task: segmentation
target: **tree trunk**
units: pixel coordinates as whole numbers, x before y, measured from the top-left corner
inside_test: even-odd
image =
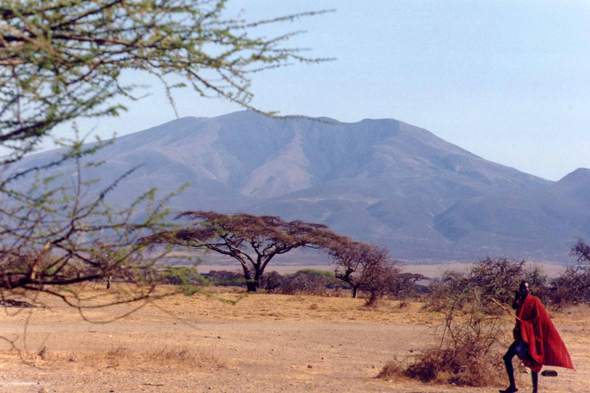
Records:
[[[257,291],[259,286],[259,282],[257,279],[253,279],[251,275],[250,269],[244,264],[242,264],[244,275],[245,280],[247,288],[247,292],[255,292]]]
[[[358,294],[358,291],[360,286],[356,285],[354,286],[352,286],[352,297],[356,299]]]
[[[253,282],[254,283],[256,288],[255,291],[262,287],[262,277],[263,273],[262,269],[256,268],[255,275]]]
[[[257,281],[251,279],[247,279],[246,281],[247,289],[248,292],[255,292],[258,290],[259,284]]]

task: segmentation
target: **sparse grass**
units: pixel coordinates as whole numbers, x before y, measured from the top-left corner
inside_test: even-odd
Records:
[[[165,348],[148,351],[138,352],[133,351],[125,347],[119,347],[108,351],[106,354],[102,354],[98,355],[113,367],[121,367],[130,366],[134,367],[138,364],[142,364],[148,366],[158,365],[159,366],[170,366],[188,368],[201,368],[206,367],[221,368],[225,367],[225,363],[214,357],[195,352],[186,348]],[[94,358],[95,354],[85,354],[88,355]]]
[[[39,351],[20,351],[20,356],[23,361],[39,367],[47,366],[56,367],[63,366],[67,363],[75,363],[78,367],[83,366],[105,368],[128,368],[149,370],[155,367],[170,367],[187,369],[202,368],[213,368],[218,369],[227,367],[225,362],[213,356],[202,354],[186,348],[164,348],[145,351],[134,351],[122,346],[103,352],[53,352],[44,347]]]
[[[330,382],[323,391],[367,391],[375,387],[394,392],[434,391],[450,393],[460,391],[453,383],[478,385],[486,380],[493,371],[483,376],[476,374],[474,382],[467,381],[467,368],[457,375],[441,367],[448,355],[422,357],[423,350],[440,343],[430,327],[444,325],[444,314],[424,310],[421,303],[406,300],[400,309],[400,301],[385,299],[377,306],[365,307],[363,299],[263,294],[245,297],[235,305],[201,294],[191,297],[175,294],[143,308],[131,316],[108,325],[89,325],[79,328],[80,316],[53,298],[40,297],[50,308],[35,309],[27,342],[29,351],[21,358],[16,351],[0,351],[0,362],[8,381],[47,380],[59,391],[118,391],[129,389],[131,381],[137,386],[161,386],[158,391],[174,392],[199,391],[211,386],[217,391],[309,391],[309,381]],[[556,314],[555,323],[574,357],[579,371],[588,370],[586,354],[590,343],[590,306],[577,306]],[[561,393],[568,391],[590,391],[588,382],[583,373],[572,373],[563,378],[542,378],[543,391]],[[500,380],[486,383],[505,387],[507,382],[503,367],[499,364],[513,320],[507,316],[502,319],[503,341],[482,360],[496,362]],[[406,374],[408,367],[421,360],[423,370],[436,369],[436,376],[428,386]],[[21,332],[26,315],[20,314],[14,317],[3,316],[5,332]],[[243,291],[210,288],[223,298],[238,299]],[[90,314],[105,319],[118,309],[98,309]],[[530,375],[520,375],[519,388],[530,386]],[[375,376],[384,364],[393,359],[379,374],[380,381],[367,382],[367,376]],[[105,292],[104,285],[98,285],[90,295],[99,295]],[[469,314],[460,313],[455,317],[462,323]],[[250,379],[261,381],[258,385],[245,385]],[[519,366],[514,360],[517,379]],[[23,359],[35,367],[24,366]],[[485,391],[479,388],[464,391]],[[170,292],[165,286],[159,291]],[[358,365],[369,365],[369,370]],[[45,337],[48,330],[53,336]]]

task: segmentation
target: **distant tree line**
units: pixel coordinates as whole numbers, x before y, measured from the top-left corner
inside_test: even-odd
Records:
[[[409,276],[401,274],[399,262],[393,259],[386,248],[358,241],[336,233],[323,224],[305,222],[300,220],[288,221],[276,216],[259,216],[248,214],[229,214],[201,211],[187,211],[177,216],[177,220],[189,220],[188,224],[180,229],[163,231],[142,239],[142,244],[147,244],[155,248],[159,245],[165,245],[217,253],[232,258],[238,262],[242,270],[241,281],[251,293],[262,289],[287,292],[308,291],[305,287],[316,288],[315,292],[329,284],[333,287],[351,288],[352,297],[357,297],[360,291],[364,292],[371,303],[389,293],[402,291]],[[288,278],[275,274],[265,275],[266,268],[277,255],[281,255],[298,248],[312,248],[325,253],[335,266],[334,274],[328,277],[315,271],[301,271]],[[227,277],[220,280],[239,282],[238,277]]]
[[[103,184],[92,173],[102,162],[91,157],[109,142],[98,141],[85,145],[82,119],[99,119],[118,115],[126,110],[125,101],[134,101],[150,94],[149,78],[160,83],[175,113],[174,91],[187,87],[198,97],[217,97],[261,113],[277,115],[252,104],[254,76],[264,71],[297,63],[318,63],[329,59],[307,57],[305,49],[291,45],[290,41],[299,31],[265,34],[264,27],[324,13],[324,11],[306,12],[261,19],[246,20],[227,8],[228,0],[75,0],[2,0],[0,6],[0,296],[31,294],[43,292],[58,296],[74,307],[82,308],[87,297],[79,296],[84,283],[107,279],[135,284],[133,289],[120,290],[120,296],[113,302],[135,301],[151,297],[159,276],[178,272],[162,272],[159,262],[167,252],[148,254],[139,239],[169,228],[167,202],[172,195],[156,197],[156,189],[138,190],[137,196],[111,205],[111,192],[138,167],[122,173],[111,183]],[[49,140],[61,147],[55,159],[21,160]],[[58,173],[67,164],[76,165],[75,175],[67,176]],[[130,70],[139,76],[140,84],[124,81]],[[60,128],[71,127],[71,133],[64,138],[55,133]]]
[[[463,298],[465,303],[471,301],[467,298],[473,295],[475,288],[482,297],[488,299],[493,298],[505,304],[511,304],[515,290],[521,280],[528,280],[532,293],[553,309],[559,309],[570,305],[585,304],[590,304],[590,248],[583,239],[579,239],[577,243],[572,249],[570,254],[576,258],[576,264],[566,267],[562,273],[552,279],[546,275],[539,266],[528,264],[523,260],[510,260],[506,258],[487,258],[476,263],[465,273],[451,271],[445,272],[441,278],[431,283],[428,287],[430,294],[428,300],[429,307],[437,309],[444,307],[444,302],[451,298],[457,298],[458,294],[467,291],[470,295]],[[488,303],[489,310],[501,311],[493,304]]]
[[[434,309],[443,309],[448,299],[462,299],[455,307],[470,302],[469,295],[476,292],[485,299],[492,298],[510,305],[514,290],[520,281],[525,279],[530,283],[532,292],[551,307],[558,308],[571,304],[590,303],[590,247],[581,238],[570,253],[577,259],[577,265],[568,267],[557,277],[550,279],[538,266],[528,264],[523,260],[512,260],[505,258],[487,258],[475,263],[466,273],[446,271],[440,279],[431,280],[422,275],[403,272],[399,262],[393,259],[386,248],[352,239],[334,232],[325,225],[300,221],[288,221],[276,216],[259,216],[241,213],[233,214],[199,211],[188,211],[177,216],[177,220],[188,220],[188,224],[180,229],[160,232],[142,239],[140,243],[155,247],[165,245],[217,253],[233,258],[239,263],[243,273],[223,271],[212,272],[198,276],[215,285],[245,286],[250,293],[261,290],[288,294],[303,293],[323,295],[347,291],[356,298],[361,292],[370,304],[380,298],[387,297],[405,300],[411,298],[427,300],[427,307]],[[316,270],[301,270],[291,275],[282,275],[276,272],[265,273],[274,257],[299,248],[312,248],[326,254],[333,266],[333,272],[324,272]],[[495,312],[499,312],[496,306],[488,302],[487,307]],[[457,296],[467,291],[469,296]],[[428,296],[422,299],[425,292]]]

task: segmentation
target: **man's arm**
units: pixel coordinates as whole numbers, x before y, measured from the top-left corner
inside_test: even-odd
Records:
[[[522,295],[517,291],[515,291],[515,297],[512,306],[513,309],[515,310],[521,307],[522,305]]]

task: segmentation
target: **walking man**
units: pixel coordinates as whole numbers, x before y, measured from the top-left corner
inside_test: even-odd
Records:
[[[507,352],[503,357],[510,384],[508,388],[499,393],[513,393],[518,391],[515,384],[512,360],[515,354],[522,360],[525,366],[531,369],[532,373],[533,393],[538,393],[538,375],[543,365],[557,366],[575,370],[569,354],[564,344],[540,300],[529,293],[529,282],[523,281],[516,292],[514,301],[512,306],[516,311],[517,316],[516,325],[513,332],[514,340]]]

